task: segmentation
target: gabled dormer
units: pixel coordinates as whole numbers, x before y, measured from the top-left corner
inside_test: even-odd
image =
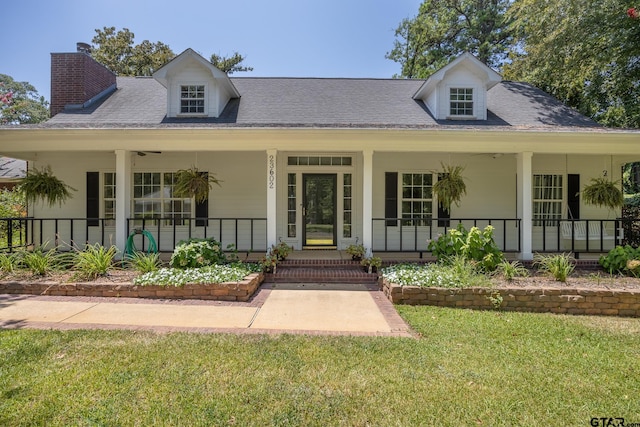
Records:
[[[239,98],[240,94],[232,83],[227,74],[217,68],[199,54],[189,48],[177,56],[154,73],[153,77],[167,89],[167,116],[172,118],[189,117],[215,118],[220,116],[226,105],[231,98]]]
[[[501,76],[469,53],[464,53],[430,76],[415,94],[413,98],[417,100],[422,100],[436,120],[487,120],[487,91],[501,81]]]

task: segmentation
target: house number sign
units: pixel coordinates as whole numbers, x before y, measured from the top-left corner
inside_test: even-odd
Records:
[[[274,189],[275,187],[275,171],[276,167],[275,162],[275,156],[273,155],[269,155],[268,160],[268,188],[270,189]]]

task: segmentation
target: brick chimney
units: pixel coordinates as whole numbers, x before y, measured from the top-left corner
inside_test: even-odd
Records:
[[[51,53],[51,95],[50,112],[52,117],[65,109],[77,109],[86,107],[116,89],[116,75],[104,66],[93,59],[90,55],[90,46],[85,43],[77,43],[77,52],[69,53]]]

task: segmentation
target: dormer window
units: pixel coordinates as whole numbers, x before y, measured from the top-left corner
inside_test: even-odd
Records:
[[[181,85],[181,95],[180,114],[205,114],[205,85]]]
[[[473,88],[450,88],[450,116],[473,116]]]

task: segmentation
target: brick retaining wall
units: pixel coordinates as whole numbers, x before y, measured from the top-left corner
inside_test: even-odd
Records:
[[[640,292],[623,290],[600,290],[569,288],[565,289],[557,288],[540,288],[536,289],[512,288],[467,288],[461,289],[439,288],[423,288],[416,286],[403,286],[389,283],[381,278],[380,285],[385,295],[395,304],[422,305],[428,305],[488,310],[498,308],[494,304],[500,303],[499,309],[507,311],[546,312],[579,315],[601,315],[635,317],[640,317]]]
[[[27,282],[0,282],[0,294],[23,294],[69,296],[119,297],[177,299],[196,299],[230,301],[248,301],[263,281],[264,277],[263,273],[255,273],[246,277],[243,281],[218,284],[184,285],[179,287],[154,285],[148,286],[135,285],[131,283],[73,283],[41,282],[37,283]]]

